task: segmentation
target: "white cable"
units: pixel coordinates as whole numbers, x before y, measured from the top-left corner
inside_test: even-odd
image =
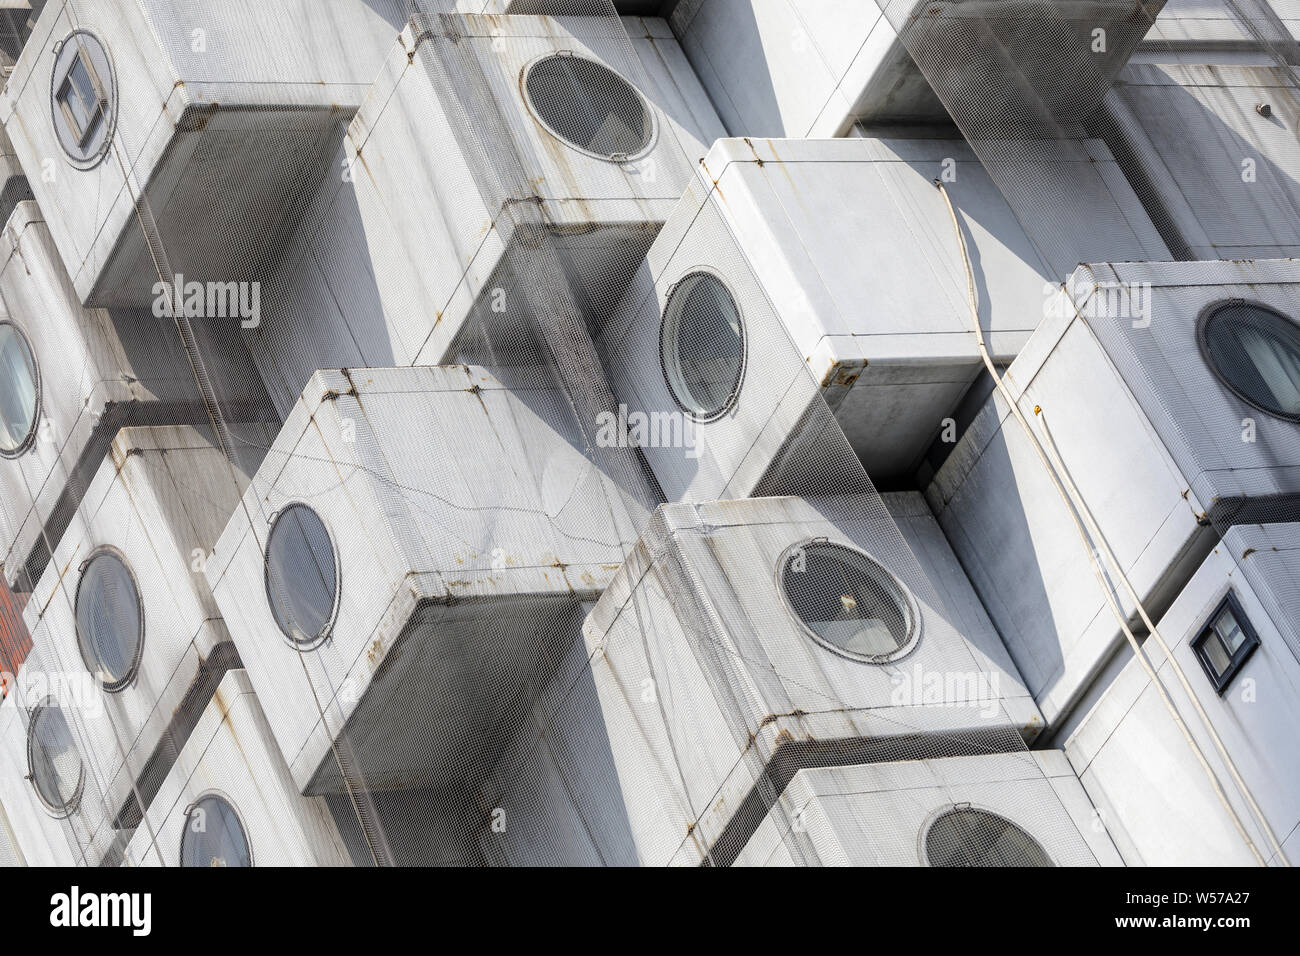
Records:
[[[1192,734],[1128,624],[1127,619],[1116,600],[1080,515],[1088,512],[1081,498],[1077,505],[1041,443],[999,374],[987,350],[980,321],[973,273],[963,233],[949,194],[940,180],[935,181],[949,213],[958,244],[966,277],[968,302],[977,346],[983,362],[997,389],[1021,426],[1062,499],[1088,554],[1092,569],[1105,595],[1109,606],[1137,659],[1159,694],[1167,710],[1194,754],[1243,841],[1261,866],[1266,862],[1227,796],[1204,752]],[[1139,608],[1143,619],[1151,627],[1145,611],[1105,541],[1101,539],[1097,543],[1107,551],[1107,559]],[[1234,779],[1258,816],[1258,808],[1227,754],[1221,749],[1221,754],[1231,769]],[[1266,821],[1264,827],[1280,860],[1287,863]],[[1177,664],[1165,648],[1170,665],[1182,676]],[[1208,725],[1208,719],[1202,710],[1201,715]],[[1217,735],[1210,731],[1221,747]]]

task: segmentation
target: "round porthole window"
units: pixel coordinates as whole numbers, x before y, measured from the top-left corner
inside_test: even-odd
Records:
[[[1055,865],[1040,844],[1023,829],[998,814],[971,807],[955,807],[938,815],[925,833],[924,842],[925,859],[929,866],[944,867],[1050,867]]]
[[[27,747],[30,778],[42,803],[55,815],[65,816],[75,810],[81,795],[84,776],[82,760],[77,750],[71,729],[62,710],[56,702],[48,700],[33,711],[28,729]]]
[[[104,158],[110,146],[117,109],[116,80],[108,51],[96,36],[84,30],[76,30],[58,45],[53,69],[51,89],[51,108],[54,128],[59,142],[74,166],[85,169],[95,166]]]
[[[266,588],[268,600],[281,631],[298,645],[313,646],[324,639],[332,621],[338,588],[338,568],[329,532],[315,511],[303,504],[294,504],[279,512],[271,529],[266,553]]]
[[[1262,305],[1241,301],[1233,301],[1218,305],[1207,312],[1200,323],[1199,334],[1201,348],[1214,372],[1236,395],[1254,407],[1287,420],[1300,421],[1300,326],[1279,312]]]
[[[15,457],[30,446],[35,434],[39,404],[39,374],[30,343],[18,327],[9,322],[0,322],[0,456]]]
[[[654,116],[639,92],[618,74],[601,64],[568,52],[542,57],[527,68],[523,84],[529,108],[548,131],[570,145],[592,156],[610,160],[625,160],[637,157],[650,147],[654,134]]]
[[[707,272],[693,272],[677,283],[668,296],[661,327],[660,350],[663,373],[676,402],[692,417],[706,421],[722,415],[734,402],[743,376],[745,352],[744,332],[739,311],[729,290],[717,276]]]
[[[794,547],[786,554],[781,573],[781,584],[790,609],[814,640],[844,656],[870,663],[885,663],[908,654],[920,636],[919,614],[913,599],[902,583],[865,553],[845,546],[824,541],[814,541]]]
[[[251,849],[243,826],[233,806],[221,796],[210,794],[201,798],[188,808],[181,839],[180,862],[181,867],[248,867],[252,865]]]
[[[75,601],[76,629],[80,651],[87,670],[103,683],[105,690],[112,692],[124,688],[134,676],[141,654],[143,639],[143,612],[137,585],[129,568],[115,551],[101,550],[93,555],[83,567],[77,588]]]

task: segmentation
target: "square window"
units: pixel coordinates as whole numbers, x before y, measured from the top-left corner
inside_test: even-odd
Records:
[[[1209,618],[1207,625],[1190,645],[1218,693],[1222,694],[1235,676],[1260,643],[1259,639],[1235,596],[1230,592]]]
[[[79,49],[72,62],[56,96],[57,101],[68,124],[79,145],[84,145],[94,134],[105,114],[107,107],[107,100],[97,74],[84,49]]]

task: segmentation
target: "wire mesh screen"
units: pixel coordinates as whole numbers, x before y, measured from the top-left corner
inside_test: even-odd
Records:
[[[393,0],[224,4],[51,2],[25,55],[58,72],[66,38],[84,31],[115,52],[90,89],[109,145],[89,169],[61,169],[44,208],[13,217],[3,303],[11,317],[52,302],[49,336],[27,331],[43,380],[0,402],[15,447],[33,441],[34,461],[10,482],[30,506],[13,520],[5,576],[25,589],[34,646],[1,709],[0,801],[28,861],[99,865],[729,865],[733,864],[1090,865],[1118,858],[1060,753],[1030,751],[1044,717],[919,493],[879,491],[846,434],[848,371],[823,378],[799,325],[814,313],[775,291],[788,277],[706,154],[726,132],[664,19],[621,17],[612,0],[469,3]],[[1091,219],[1088,236],[1127,236],[1129,258],[1162,259],[1194,245],[1171,215],[1155,230],[1078,197],[1108,191],[1116,77],[1147,34],[1158,5],[1111,4],[919,5],[899,2],[881,10],[993,180],[1032,246],[1034,296],[1117,247],[1075,236],[1061,205]],[[1111,357],[1189,435],[1142,339]],[[747,140],[732,140],[726,164],[777,177],[781,166]],[[50,387],[43,426],[7,414]],[[916,296],[946,295],[960,265],[945,264]],[[916,231],[949,235],[937,194]],[[881,178],[913,175],[921,163],[901,161]],[[20,70],[29,97],[45,74]]]

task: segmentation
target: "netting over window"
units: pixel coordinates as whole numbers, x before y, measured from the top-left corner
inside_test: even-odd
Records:
[[[1300,420],[1300,327],[1294,321],[1269,308],[1247,302],[1233,302],[1215,308],[1202,320],[1201,337],[1208,358],[1217,373],[1232,390],[1254,406],[1269,413],[1294,420]]]
[[[112,552],[102,551],[90,559],[82,571],[76,594],[77,637],[87,669],[109,689],[117,689],[128,683],[134,674],[142,648],[144,628],[139,594],[131,571],[118,555]]]
[[[932,866],[953,867],[1048,867],[1054,865],[1039,843],[1016,824],[996,814],[975,808],[965,807],[951,810],[941,815],[930,824],[924,844],[927,863]]]
[[[635,156],[649,145],[653,130],[653,116],[642,98],[630,84],[607,67],[579,56],[553,54],[527,67],[524,82],[532,108],[551,131],[571,145],[607,158]]]

